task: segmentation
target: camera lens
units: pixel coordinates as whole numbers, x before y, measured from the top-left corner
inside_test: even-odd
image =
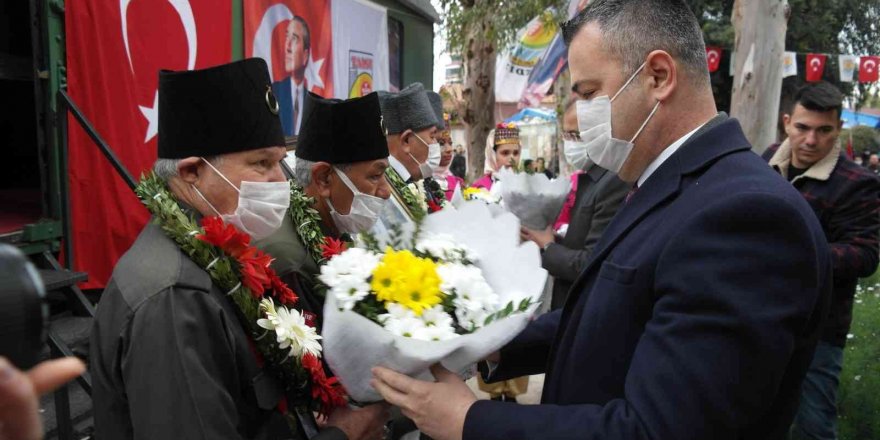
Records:
[[[19,368],[24,369],[30,368],[37,363],[46,335],[44,323],[48,312],[45,302],[45,289],[39,274],[31,262],[16,248],[10,245],[0,244],[0,354],[8,359]]]

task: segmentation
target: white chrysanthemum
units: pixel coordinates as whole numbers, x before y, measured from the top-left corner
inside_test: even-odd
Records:
[[[410,309],[391,302],[388,306],[388,313],[379,315],[378,319],[386,330],[395,335],[426,341],[438,341],[447,340],[458,336],[455,332],[453,319],[440,305],[424,310],[422,316],[416,316]]]
[[[264,312],[266,317],[257,321],[258,326],[274,332],[280,349],[290,348],[289,356],[301,359],[306,352],[320,358],[322,348],[319,341],[322,337],[316,333],[316,329],[307,325],[303,316],[296,309],[288,309],[282,305],[276,306],[271,298],[264,298],[260,303],[260,310]]]
[[[361,248],[351,248],[330,259],[326,264],[322,266],[319,279],[327,285],[333,287],[340,282],[340,277],[348,275],[365,279],[369,277],[372,272],[379,263],[382,256]]]
[[[415,246],[416,250],[422,253],[427,254],[437,259],[449,262],[461,262],[467,260],[473,262],[477,261],[478,257],[474,251],[466,246],[457,243],[453,237],[447,234],[423,234],[419,239]]]
[[[425,327],[425,325],[423,321],[414,316],[400,319],[392,317],[387,317],[384,321],[384,328],[392,334],[411,338],[420,333]]]
[[[352,276],[348,276],[330,290],[330,294],[334,295],[337,301],[338,309],[347,311],[352,310],[357,303],[362,300],[370,294],[370,286],[366,279],[358,278]]]
[[[487,317],[497,311],[500,302],[499,297],[485,280],[480,269],[475,266],[456,264],[446,264],[438,267],[438,274],[442,279],[441,290],[454,297],[453,302],[456,317],[461,326],[470,331],[483,327]]]
[[[382,256],[361,248],[351,248],[336,256],[322,266],[319,279],[330,288],[330,293],[337,299],[339,308],[343,310],[351,310],[355,305],[369,294],[370,287],[367,281],[380,261]]]
[[[442,341],[455,338],[459,336],[452,326],[428,326],[416,330],[412,337],[414,339],[428,341]]]
[[[429,309],[424,310],[421,316],[421,318],[425,325],[431,327],[447,327],[452,328],[454,323],[452,318],[444,309],[442,305],[437,305]]]

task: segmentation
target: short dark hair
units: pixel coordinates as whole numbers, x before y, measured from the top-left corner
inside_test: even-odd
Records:
[[[793,114],[794,106],[799,104],[808,110],[822,113],[835,111],[838,118],[841,116],[843,107],[843,94],[837,87],[825,81],[815,83],[808,83],[796,91],[794,98],[794,104],[792,110]]]
[[[624,76],[632,75],[644,61],[646,56],[653,50],[664,50],[683,65],[696,84],[708,84],[709,76],[705,45],[701,28],[695,16],[683,0],[593,0],[573,18],[561,25],[563,37],[566,45],[570,45],[578,32],[588,23],[596,22],[602,31],[605,48],[622,62],[624,69]]]
[[[464,179],[466,176],[466,158],[460,154],[456,154],[453,158],[450,167],[450,172],[454,175],[460,178]]]
[[[303,50],[310,50],[310,29],[306,21],[302,17],[298,16],[294,16],[292,20],[299,22],[304,29],[304,33],[302,37],[303,41]]]

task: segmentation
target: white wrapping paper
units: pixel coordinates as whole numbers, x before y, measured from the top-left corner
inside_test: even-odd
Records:
[[[502,169],[498,174],[498,178],[502,183],[501,194],[504,207],[518,217],[524,227],[534,230],[543,230],[554,224],[570,191],[571,183],[568,179],[558,179],[550,180],[542,173],[529,174],[523,173],[515,173],[507,169]]]
[[[483,272],[485,279],[499,296],[502,306],[513,300],[516,306],[524,298],[531,298],[534,304],[524,313],[518,313],[490,324],[473,333],[445,341],[424,341],[393,335],[377,324],[351,311],[343,312],[337,308],[333,295],[328,294],[324,307],[323,342],[324,356],[333,372],[354,400],[364,403],[381,400],[380,396],[369,384],[372,366],[383,366],[421,380],[433,380],[428,367],[439,362],[450,371],[459,372],[468,370],[473,364],[502,347],[524,329],[537,308],[548,273],[542,268],[538,248],[531,242],[519,243],[519,220],[509,212],[494,216],[485,203],[479,201],[459,202],[456,209],[447,209],[427,216],[422,227],[424,232],[447,234],[474,251],[478,257],[476,264]]]

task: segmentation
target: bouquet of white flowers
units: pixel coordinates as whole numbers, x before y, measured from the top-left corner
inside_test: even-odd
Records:
[[[422,379],[430,378],[429,366],[439,362],[452,371],[462,371],[504,345],[523,329],[536,309],[548,273],[541,267],[538,249],[533,243],[519,244],[519,223],[509,212],[494,218],[484,203],[475,201],[430,215],[409,231],[399,229],[383,243],[368,235],[362,236],[360,246],[342,251],[323,266],[319,278],[327,287],[323,328],[324,354],[329,365],[353,399],[363,402],[379,400],[380,396],[369,385],[371,367],[379,365]]]
[[[568,179],[557,179],[551,180],[542,173],[529,174],[525,173],[516,173],[508,169],[502,169],[497,173],[499,180],[504,183],[501,189],[501,196],[505,208],[519,218],[523,226],[535,230],[542,230],[553,224],[558,216],[570,191],[571,185]]]

